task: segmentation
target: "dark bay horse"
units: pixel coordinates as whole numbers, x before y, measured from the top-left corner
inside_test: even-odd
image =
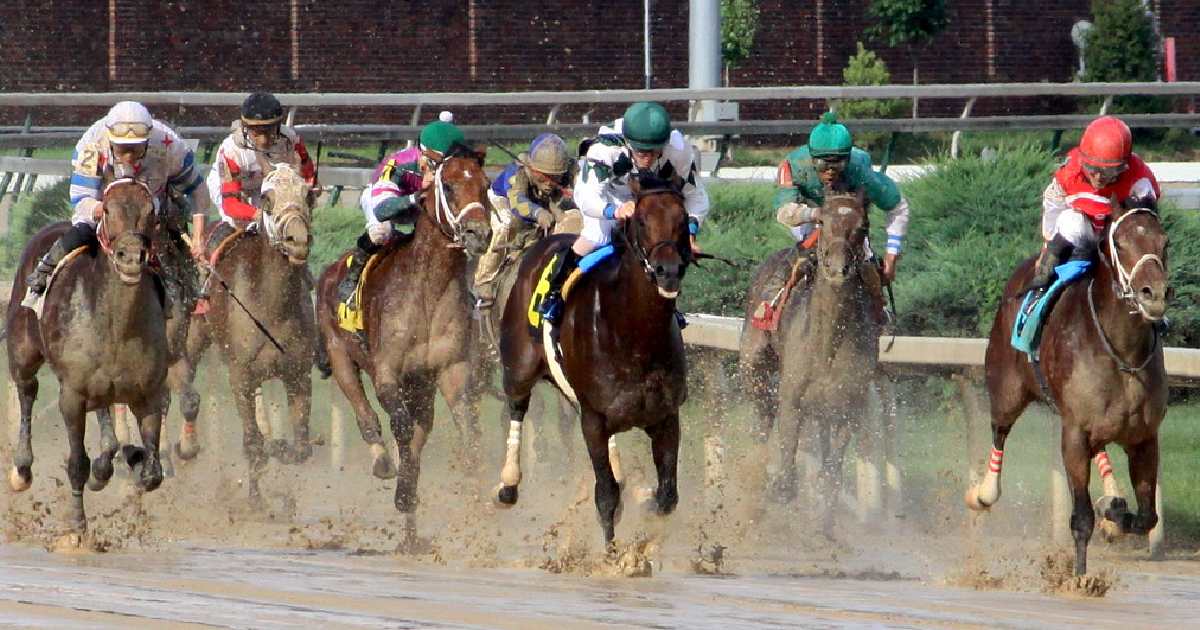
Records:
[[[1021,303],[1020,292],[1033,275],[1035,259],[1023,260],[1007,283],[991,333],[985,359],[986,385],[990,396],[993,442],[988,468],[981,482],[968,490],[966,500],[970,509],[985,510],[1000,498],[1000,480],[1005,440],[1024,409],[1033,401],[1047,399],[1061,414],[1061,450],[1073,504],[1070,526],[1075,544],[1075,575],[1086,574],[1086,551],[1096,520],[1089,494],[1090,462],[1109,443],[1119,443],[1129,456],[1130,474],[1138,506],[1136,515],[1129,513],[1123,501],[1110,503],[1103,516],[1127,533],[1146,534],[1157,524],[1155,498],[1159,464],[1158,429],[1167,411],[1167,382],[1158,328],[1171,295],[1166,267],[1168,238],[1155,211],[1139,208],[1130,210],[1116,209],[1100,238],[1100,246],[1093,274],[1066,288],[1045,320],[1040,345],[1040,364],[1047,391],[1043,390],[1028,358],[1010,345],[1010,334]]]
[[[214,342],[228,369],[229,381],[243,426],[243,446],[250,465],[249,494],[253,501],[260,499],[258,482],[270,454],[289,464],[305,461],[313,450],[307,437],[311,400],[311,372],[317,335],[306,265],[312,240],[308,186],[301,175],[288,164],[279,164],[264,178],[262,210],[254,232],[239,232],[218,254],[211,278],[208,313],[194,317],[188,335],[182,398],[193,401],[198,397],[192,388],[196,365],[206,349]],[[267,445],[255,419],[255,390],[271,379],[279,379],[285,387],[294,438],[291,448],[280,438]],[[184,404],[185,420],[178,454],[183,458],[194,457],[198,449],[195,427],[198,404]],[[262,323],[272,338],[257,327]]]
[[[25,277],[48,248],[71,226],[64,222],[46,227],[31,239],[20,259],[7,316],[9,368],[20,398],[21,426],[9,483],[17,492],[28,488],[32,481],[31,415],[38,388],[36,374],[43,362],[48,362],[60,383],[59,408],[65,422],[70,449],[66,468],[73,498],[67,510],[69,524],[77,535],[88,528],[83,503],[83,489],[91,474],[93,490],[102,488],[113,475],[112,460],[118,447],[109,407],[115,403],[126,403],[138,419],[144,450],[126,446],[126,461],[141,468],[137,483],[147,492],[161,484],[163,474],[158,451],[162,401],[168,356],[161,288],[147,271],[151,237],[156,219],[152,193],[143,183],[121,178],[104,188],[103,213],[97,232],[101,252],[86,251],[62,265],[45,294],[41,317],[20,303],[26,291]],[[93,463],[88,457],[84,443],[86,412],[99,411],[102,451]]]
[[[835,511],[842,484],[843,455],[851,437],[857,434],[861,442],[869,432],[860,430],[867,411],[868,389],[878,374],[878,326],[869,315],[869,298],[862,278],[863,266],[868,264],[864,243],[868,226],[862,195],[828,193],[823,205],[812,280],[806,290],[801,283],[791,292],[776,331],[769,333],[750,327],[750,315],[757,306],[766,285],[780,267],[788,268],[788,251],[776,253],[760,268],[751,287],[740,351],[742,377],[761,417],[758,438],[764,445],[773,426],[777,430],[778,466],[770,481],[770,494],[778,501],[789,502],[797,495],[797,475],[794,463],[803,424],[807,420],[816,434],[821,460],[822,493],[829,503],[824,513],[825,534],[832,533]],[[780,374],[777,387],[770,382],[775,373]]]
[[[675,318],[675,301],[691,257],[687,219],[682,196],[663,182],[630,182],[637,201],[634,217],[613,228],[619,251],[618,260],[597,267],[580,281],[565,305],[560,326],[561,363],[547,353],[543,337],[536,336],[530,331],[529,304],[542,271],[553,254],[574,241],[570,236],[552,237],[532,247],[521,262],[519,276],[502,317],[500,348],[509,423],[508,452],[496,500],[510,506],[518,500],[519,464],[514,469],[513,444],[520,448],[521,427],[534,385],[549,379],[580,404],[582,430],[595,475],[595,500],[606,543],[611,543],[621,499],[617,462],[610,459],[613,435],[639,426],[650,436],[658,480],[655,503],[659,514],[670,514],[677,505],[677,460],[680,436],[679,409],[687,397],[685,354],[681,334]]]
[[[468,459],[478,457],[477,391],[473,383],[474,374],[472,306],[467,283],[467,255],[480,256],[490,240],[488,181],[482,169],[482,156],[458,144],[437,167],[432,191],[424,192],[412,239],[385,251],[363,281],[363,320],[367,342],[365,346],[337,325],[337,286],[346,271],[344,258],[327,268],[319,280],[317,319],[336,382],[353,407],[363,439],[370,445],[375,476],[383,478],[397,477],[394,503],[405,519],[405,534],[410,541],[415,534],[415,514],[421,451],[433,426],[435,387],[440,390],[465,440]],[[385,448],[379,421],[364,391],[359,371],[368,373],[384,411],[389,415],[400,458],[398,472]]]

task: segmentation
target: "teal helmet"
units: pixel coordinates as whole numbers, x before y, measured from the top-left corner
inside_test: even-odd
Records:
[[[639,102],[631,105],[626,111],[623,118],[622,134],[626,140],[633,148],[644,151],[649,151],[659,149],[668,142],[672,130],[669,115],[662,105],[652,102]]]
[[[813,157],[846,157],[850,155],[853,144],[851,133],[845,125],[838,123],[836,112],[827,112],[821,116],[821,122],[815,126],[810,134],[808,145],[810,153]]]
[[[460,144],[465,142],[465,137],[461,130],[452,123],[441,121],[435,121],[425,126],[422,130],[419,137],[419,143],[422,150],[435,152],[444,156],[454,144]]]

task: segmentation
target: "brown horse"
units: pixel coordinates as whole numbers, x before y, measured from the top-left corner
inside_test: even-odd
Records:
[[[1075,544],[1075,575],[1086,574],[1086,549],[1096,521],[1088,489],[1091,459],[1112,442],[1120,444],[1129,456],[1130,474],[1138,505],[1137,515],[1129,514],[1123,501],[1110,502],[1103,516],[1124,531],[1145,534],[1156,525],[1155,497],[1159,463],[1158,428],[1166,413],[1167,383],[1158,328],[1171,295],[1166,268],[1167,236],[1156,213],[1142,208],[1125,211],[1117,208],[1102,235],[1093,275],[1066,288],[1045,320],[1040,346],[1040,376],[1025,355],[1010,345],[1010,334],[1021,303],[1021,289],[1029,284],[1035,260],[1022,261],[1006,285],[990,337],[985,359],[986,383],[990,397],[993,443],[988,469],[982,481],[968,490],[966,500],[970,509],[985,510],[999,499],[1004,442],[1021,413],[1034,400],[1048,400],[1062,416],[1061,451],[1073,503],[1070,525]],[[1044,377],[1045,390],[1038,383]]]
[[[195,317],[189,331],[182,392],[184,401],[198,398],[191,384],[195,375],[194,367],[205,350],[215,342],[228,368],[229,381],[243,426],[243,447],[250,465],[249,496],[256,501],[260,499],[258,482],[270,454],[287,463],[300,463],[309,457],[312,449],[307,437],[311,401],[311,372],[317,335],[306,265],[312,240],[308,186],[296,169],[281,163],[264,178],[261,215],[255,223],[256,230],[235,233],[217,254],[210,280],[208,313]],[[285,440],[277,439],[267,446],[255,419],[255,390],[271,379],[279,379],[285,387],[295,443],[289,448]],[[177,453],[188,460],[198,451],[195,427],[197,404],[184,404],[185,422]]]
[[[869,300],[862,277],[863,265],[874,264],[866,258],[864,243],[868,227],[862,195],[827,194],[822,211],[813,277],[807,288],[791,291],[776,332],[766,333],[748,324],[766,286],[779,271],[789,269],[789,250],[777,253],[763,264],[752,283],[740,347],[741,373],[761,418],[756,437],[765,444],[778,413],[778,467],[769,483],[772,497],[781,502],[793,501],[797,493],[797,477],[794,463],[805,415],[812,418],[821,457],[823,494],[830,503],[824,514],[824,532],[832,534],[834,510],[841,488],[844,451],[854,434],[863,442],[869,432],[860,430],[867,408],[868,389],[878,373],[878,327],[868,314]],[[777,388],[772,382],[773,374],[780,374]]]
[[[637,200],[634,217],[613,229],[619,245],[616,263],[601,264],[580,281],[565,305],[559,331],[562,360],[547,356],[546,342],[552,335],[535,336],[530,330],[529,305],[540,276],[551,256],[574,240],[567,236],[550,238],[532,247],[521,262],[519,276],[502,317],[500,349],[510,431],[506,461],[496,499],[502,505],[516,504],[521,471],[513,452],[519,452],[521,427],[534,385],[542,379],[550,380],[581,405],[582,430],[595,475],[595,499],[606,543],[612,543],[621,497],[617,462],[610,459],[613,435],[640,426],[650,438],[658,479],[656,504],[659,514],[671,514],[678,501],[676,469],[680,436],[679,409],[687,395],[685,355],[680,331],[674,315],[676,298],[691,257],[686,213],[680,193],[661,182],[632,180],[630,186]]]
[[[20,302],[27,289],[24,279],[49,246],[71,227],[65,222],[46,227],[31,239],[24,252],[17,273],[7,317],[9,368],[20,398],[21,426],[9,483],[16,492],[28,488],[32,481],[31,415],[38,388],[36,373],[44,361],[49,363],[60,383],[59,406],[66,426],[70,449],[66,467],[73,497],[68,509],[68,522],[77,535],[88,528],[83,503],[83,486],[93,474],[93,489],[102,489],[113,473],[112,459],[118,447],[109,406],[125,402],[138,418],[144,450],[126,446],[125,455],[131,466],[140,466],[139,485],[148,492],[158,487],[163,475],[158,451],[162,399],[168,359],[164,312],[159,287],[146,269],[150,253],[150,237],[156,220],[152,194],[144,184],[123,178],[106,187],[103,197],[103,214],[98,231],[101,254],[88,250],[62,265],[44,296],[41,317]],[[100,411],[102,453],[92,463],[86,452],[84,442],[86,412]]]
[[[346,272],[345,258],[328,267],[319,280],[317,318],[336,382],[353,406],[363,439],[371,446],[374,474],[381,478],[397,477],[394,504],[404,517],[407,541],[413,540],[421,451],[432,429],[435,386],[440,390],[459,429],[467,437],[467,457],[474,458],[478,453],[479,429],[477,424],[472,351],[474,346],[470,296],[467,284],[467,256],[481,255],[490,239],[488,181],[482,169],[483,156],[457,144],[438,166],[432,192],[424,193],[411,240],[380,254],[381,258],[367,275],[361,288],[366,345],[338,326],[336,287]],[[380,403],[388,415],[399,452],[398,474],[384,445],[379,420],[368,401],[359,375],[360,369],[370,376]]]

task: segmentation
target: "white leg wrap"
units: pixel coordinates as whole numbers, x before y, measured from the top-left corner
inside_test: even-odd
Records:
[[[1101,479],[1103,486],[1103,492],[1105,496],[1120,497],[1122,496],[1119,486],[1113,474],[1112,466],[1106,451],[1100,451],[1093,459]]]
[[[1000,480],[1003,456],[1003,451],[993,448],[990,455],[987,470],[980,484],[978,494],[979,502],[985,506],[993,505],[1000,498],[1001,492]]]
[[[506,486],[516,486],[520,483],[522,476],[520,465],[521,433],[523,423],[518,421],[510,421],[510,427],[506,444],[506,460],[501,472],[501,482]]]
[[[620,460],[619,452],[617,446],[615,435],[609,437],[608,446],[610,464],[614,477],[619,485],[623,485],[625,480]]]

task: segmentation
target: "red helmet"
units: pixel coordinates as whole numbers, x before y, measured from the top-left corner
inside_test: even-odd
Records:
[[[1124,122],[1114,116],[1103,116],[1090,123],[1082,137],[1079,148],[1084,165],[1099,168],[1123,167],[1132,153],[1132,138],[1130,130]]]

